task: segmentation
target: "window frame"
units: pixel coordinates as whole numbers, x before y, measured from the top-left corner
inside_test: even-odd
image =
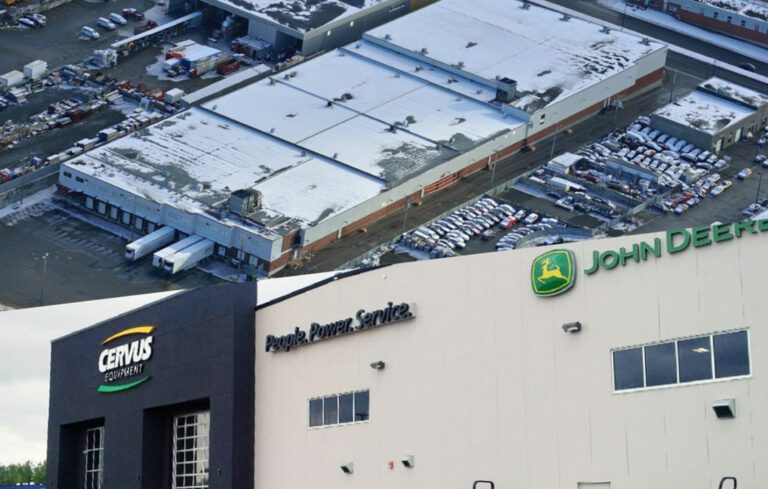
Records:
[[[90,482],[95,482],[96,489],[102,489],[104,486],[103,480],[104,470],[104,436],[105,432],[104,425],[101,425],[90,428],[85,431],[85,449],[83,450],[84,462],[84,489],[93,489],[94,484]],[[90,433],[98,433],[98,446],[90,444]],[[89,469],[89,465],[96,465],[88,463],[93,460],[94,454],[98,454],[98,468]],[[94,481],[90,478],[93,473]]]
[[[370,389],[358,389],[354,390],[350,390],[337,393],[319,396],[315,396],[307,399],[306,404],[306,421],[308,430],[322,429],[368,423],[371,418],[371,412]],[[364,420],[356,420],[356,394],[368,392],[368,417]],[[352,395],[352,422],[342,422],[338,421],[341,416],[341,404],[340,397],[347,395]],[[336,423],[325,424],[325,399],[336,396]],[[322,409],[320,416],[322,424],[311,426],[311,403],[314,401],[320,401]]]
[[[209,410],[203,410],[177,414],[173,416],[172,429],[173,428],[171,458],[171,489],[195,489],[200,488],[207,489],[211,487],[210,453],[210,431],[211,419]],[[201,475],[206,475],[206,482],[202,484],[193,483],[191,487],[184,482],[179,486],[176,479],[180,477],[185,480],[189,477],[195,478]],[[191,473],[178,472],[179,466],[200,465],[206,466],[207,471]],[[193,424],[185,420],[183,424],[179,424],[179,419],[195,417]],[[187,428],[194,428],[195,433],[191,436],[186,434]],[[206,428],[206,432],[201,434],[197,428],[203,424]],[[198,458],[198,453],[205,453],[207,458],[203,460]],[[185,434],[180,438],[178,434],[179,429],[185,430]],[[179,442],[184,442],[185,447],[181,449],[177,448]],[[199,445],[201,438],[206,440],[206,446]],[[186,457],[189,453],[193,454],[193,459],[188,461]],[[193,441],[191,448],[186,446],[187,441]],[[178,461],[178,455],[182,455],[183,461]]]
[[[609,356],[611,371],[611,387],[613,395],[618,395],[637,392],[693,386],[705,384],[743,380],[752,378],[753,374],[751,328],[736,328],[727,330],[722,330],[706,334],[691,335],[672,339],[611,349]],[[714,336],[735,333],[744,331],[747,336],[747,347],[749,374],[720,378],[716,378],[716,372],[714,346]],[[687,382],[680,382],[680,363],[678,347],[678,343],[682,341],[709,337],[712,378]],[[671,342],[675,343],[675,353],[677,377],[677,383],[655,386],[647,386],[645,359],[645,347],[650,347]],[[614,352],[634,349],[641,348],[642,354],[643,379],[644,387],[621,389],[616,389],[616,382],[613,358]]]

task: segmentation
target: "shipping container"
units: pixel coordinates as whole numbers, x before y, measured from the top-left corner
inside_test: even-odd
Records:
[[[214,244],[211,240],[204,239],[168,257],[164,258],[164,263],[163,268],[165,272],[172,274],[194,267],[203,260],[211,256],[214,250]]]
[[[154,253],[153,258],[153,266],[157,268],[162,268],[164,259],[202,240],[202,237],[196,235],[192,235]]]
[[[175,236],[175,229],[165,226],[131,243],[126,246],[125,255],[128,260],[135,261],[166,246],[172,242]]]

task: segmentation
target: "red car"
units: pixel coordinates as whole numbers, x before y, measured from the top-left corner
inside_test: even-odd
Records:
[[[143,13],[134,8],[126,8],[122,10],[122,16],[129,19],[140,21],[146,19]]]

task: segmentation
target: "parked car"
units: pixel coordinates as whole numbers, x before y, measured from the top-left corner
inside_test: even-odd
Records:
[[[107,30],[115,30],[116,28],[115,24],[106,18],[102,17],[99,17],[96,22],[98,26],[103,28]]]
[[[87,38],[92,40],[96,40],[100,38],[100,33],[94,29],[88,26],[83,26],[81,29],[81,35]]]
[[[752,170],[748,168],[744,168],[737,174],[737,178],[741,180],[743,180],[750,176],[752,174]]]
[[[118,25],[127,25],[127,19],[122,16],[116,13],[110,13],[109,16],[109,20],[115,24]]]
[[[717,185],[710,191],[710,195],[714,197],[718,196],[725,190],[723,186],[721,185]]]
[[[145,19],[144,14],[140,11],[134,8],[126,8],[122,9],[122,16],[128,19],[140,21]]]

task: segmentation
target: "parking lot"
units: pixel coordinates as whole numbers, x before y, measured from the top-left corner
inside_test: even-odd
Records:
[[[46,200],[0,219],[0,256],[5,257],[0,273],[0,303],[16,308],[40,305],[42,299],[46,305],[201,286],[222,282],[213,276],[198,270],[191,270],[175,276],[167,276],[159,273],[151,265],[151,256],[137,262],[127,262],[124,257],[126,240],[72,217]],[[48,253],[45,280],[43,272],[43,256]]]

